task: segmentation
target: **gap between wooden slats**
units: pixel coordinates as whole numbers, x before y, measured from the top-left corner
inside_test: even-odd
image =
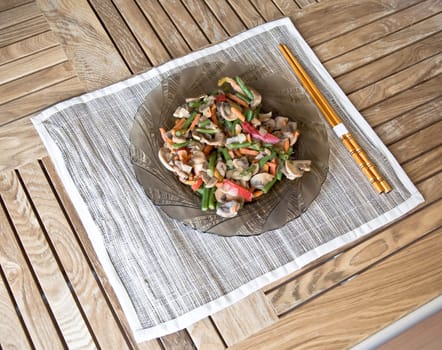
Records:
[[[278,19],[279,18],[284,17],[284,16],[277,6],[271,1],[250,0],[251,3],[259,13],[263,19],[267,22]]]
[[[11,172],[1,173],[0,183],[3,201],[13,223],[18,237],[33,269],[53,315],[68,347],[77,349],[91,349],[96,347],[95,342],[86,321],[78,308],[73,295],[64,277],[56,258],[53,254],[53,248],[47,239],[48,235],[44,228],[26,191],[17,172]]]
[[[64,271],[64,276],[75,293],[77,303],[87,319],[90,327],[97,340],[100,347],[104,349],[128,349],[128,346],[115,319],[110,310],[108,304],[95,280],[93,273],[75,234],[72,230],[72,225],[68,222],[48,180],[38,162],[32,162],[20,168],[19,173],[28,192],[38,216],[43,224],[55,256],[62,271]]]
[[[38,8],[34,2],[32,2],[15,7],[8,10],[2,11],[0,13],[0,30],[5,28],[9,26],[16,25],[34,18],[39,16],[41,14]]]
[[[49,157],[44,157],[41,162],[42,167],[50,184],[60,206],[63,210],[65,217],[81,248],[83,254],[86,259],[88,264],[97,276],[97,283],[103,294],[107,303],[111,305],[110,309],[114,317],[117,321],[133,348],[143,350],[160,350],[158,342],[154,340],[137,344],[132,337],[132,333],[116,296],[106,276],[78,215],[70,199],[65,191],[60,179]]]
[[[229,5],[226,0],[204,0],[207,5],[217,18],[220,23],[229,35],[232,36],[241,32],[247,29],[245,25],[238,16]]]
[[[0,11],[4,11],[9,10],[15,7],[21,6],[21,5],[29,3],[35,1],[33,0],[2,0],[0,3]]]
[[[299,11],[300,7],[294,0],[272,0],[273,2],[278,8],[284,16],[289,16],[289,14],[293,14],[294,12]]]
[[[1,350],[3,345],[5,349],[31,349],[31,339],[28,331],[24,326],[24,322],[22,317],[18,311],[18,306],[16,303],[12,292],[7,284],[7,279],[2,269],[3,261],[0,264],[0,315],[2,315],[0,322],[0,348]],[[8,242],[4,242],[1,244],[8,244]]]
[[[322,349],[328,344],[332,344],[338,348],[348,348],[408,313],[438,296],[442,287],[442,256],[440,252],[442,248],[442,231],[441,227],[401,250],[350,280],[291,312],[285,317],[271,326],[231,348],[234,349],[255,349],[260,346],[266,349],[295,348],[301,345],[310,349]],[[315,322],[320,318],[322,322]]]
[[[227,0],[229,4],[248,29],[264,23],[264,19],[260,14],[250,2],[249,0],[243,1],[237,1]]]
[[[329,60],[368,44],[412,25],[436,14],[442,10],[442,6],[439,0],[428,0],[398,11],[380,19],[358,28],[350,32],[337,37],[313,48],[315,52],[323,63]]]
[[[49,30],[49,26],[44,17],[41,15],[32,19],[13,25],[12,25],[0,30],[0,48],[6,46],[16,43],[20,41],[39,34],[45,32]]]
[[[47,349],[54,349],[67,348],[54,316],[51,310],[46,302],[43,298],[43,292],[31,263],[19,238],[17,232],[3,200],[5,195],[5,191],[9,191],[10,184],[4,172],[0,174],[0,232],[2,244],[0,244],[0,261],[3,277],[11,292],[24,324],[24,326],[31,340],[30,341],[36,348]]]

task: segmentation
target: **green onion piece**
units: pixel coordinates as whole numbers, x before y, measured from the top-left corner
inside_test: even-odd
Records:
[[[215,134],[220,130],[216,129],[209,129],[199,128],[194,129],[198,132],[206,134]]]
[[[264,157],[259,161],[259,167],[262,168],[265,164],[266,163],[276,157],[276,152],[272,152],[271,154]]]
[[[207,211],[208,207],[209,195],[209,189],[205,187],[203,189],[202,195],[201,206],[201,210],[203,211]]]
[[[253,111],[249,109],[248,108],[245,112],[245,116],[247,121],[250,122],[252,120],[253,116]]]
[[[241,143],[234,143],[226,144],[226,147],[230,149],[246,148],[250,146],[251,146],[252,143],[250,142],[245,142]]]
[[[268,193],[268,192],[273,186],[276,182],[277,180],[277,176],[276,176],[271,180],[273,181],[271,181],[267,184],[266,185],[263,189],[263,193]]]
[[[218,150],[222,155],[226,162],[231,161],[232,159],[229,154],[227,150],[227,149],[221,147],[219,148],[218,149]]]
[[[213,187],[211,188],[210,189],[209,196],[208,207],[211,211],[212,210],[216,209],[216,204],[215,189],[217,188]]]
[[[238,76],[236,76],[235,79],[239,85],[246,96],[251,100],[255,99],[252,93],[241,78]]]
[[[195,118],[197,114],[196,110],[195,112],[194,110],[187,119],[184,125],[183,124],[183,129],[188,129],[192,122]]]
[[[203,121],[200,121],[198,124],[198,126],[203,128],[210,124],[212,122],[208,119],[207,119]]]
[[[187,146],[189,143],[189,141],[184,141],[186,142],[178,143],[174,143],[172,144],[172,148],[177,149]]]

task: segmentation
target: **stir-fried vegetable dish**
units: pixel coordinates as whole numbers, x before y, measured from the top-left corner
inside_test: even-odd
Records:
[[[276,182],[286,178],[292,180],[302,176],[305,171],[310,171],[311,160],[295,160],[295,147],[299,134],[296,123],[283,116],[273,116],[271,112],[261,111],[262,96],[251,87],[246,85],[240,77],[225,77],[219,80],[217,90],[209,94],[193,98],[187,98],[184,104],[178,107],[174,113],[175,124],[171,130],[160,129],[164,144],[159,151],[159,158],[165,167],[176,174],[179,180],[201,195],[201,207],[203,211],[216,210],[216,214],[223,217],[234,217],[243,205],[269,192]]]

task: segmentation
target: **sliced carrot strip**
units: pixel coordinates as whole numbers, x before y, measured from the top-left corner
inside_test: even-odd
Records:
[[[210,145],[206,145],[203,150],[203,153],[208,156],[212,150],[213,148],[214,147]]]
[[[284,140],[283,143],[283,148],[284,152],[288,152],[290,146],[290,142],[288,138]]]
[[[199,122],[200,118],[201,118],[201,114],[197,114],[189,127],[189,130],[193,130]]]
[[[246,155],[255,156],[259,154],[259,151],[245,148],[239,148],[239,152],[243,155]]]
[[[253,198],[257,198],[263,195],[263,191],[259,190],[257,190],[252,193],[253,194]]]
[[[270,162],[267,163],[269,167],[269,173],[273,175],[277,174],[276,173],[276,163]]]
[[[230,93],[227,93],[226,95],[228,98],[229,99],[238,104],[246,108],[248,107],[248,104],[244,101],[235,95]]]
[[[159,128],[161,135],[162,138],[165,143],[169,144],[169,145],[173,143],[172,140],[171,140],[167,137],[167,133],[165,129],[162,127],[160,128]]]
[[[174,125],[173,130],[177,130],[181,129],[184,125],[186,121],[186,119],[184,118],[180,118],[180,119],[176,121],[175,126]]]
[[[267,163],[266,162],[262,168],[262,171],[265,172],[269,172],[269,164]]]
[[[211,108],[211,119],[214,124],[217,125],[219,124],[216,114],[216,105],[213,105]]]

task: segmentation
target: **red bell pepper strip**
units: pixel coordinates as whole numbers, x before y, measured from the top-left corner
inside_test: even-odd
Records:
[[[242,186],[238,184],[227,179],[224,179],[223,183],[224,184],[222,185],[227,187],[227,189],[233,188],[237,190],[237,192],[238,196],[249,202],[252,201],[253,197],[253,196],[252,192],[251,192]]]
[[[223,94],[217,94],[215,97],[215,101],[218,102],[223,102],[227,101],[227,99],[225,95]]]
[[[243,129],[246,133],[248,133],[254,138],[262,141],[266,143],[275,144],[281,141],[280,140],[277,136],[276,136],[270,133],[264,134],[266,135],[261,135],[257,129],[249,123],[245,121],[245,122],[242,123]]]
[[[197,191],[201,186],[203,182],[203,181],[201,177],[196,180],[196,181],[191,187],[193,191]]]

